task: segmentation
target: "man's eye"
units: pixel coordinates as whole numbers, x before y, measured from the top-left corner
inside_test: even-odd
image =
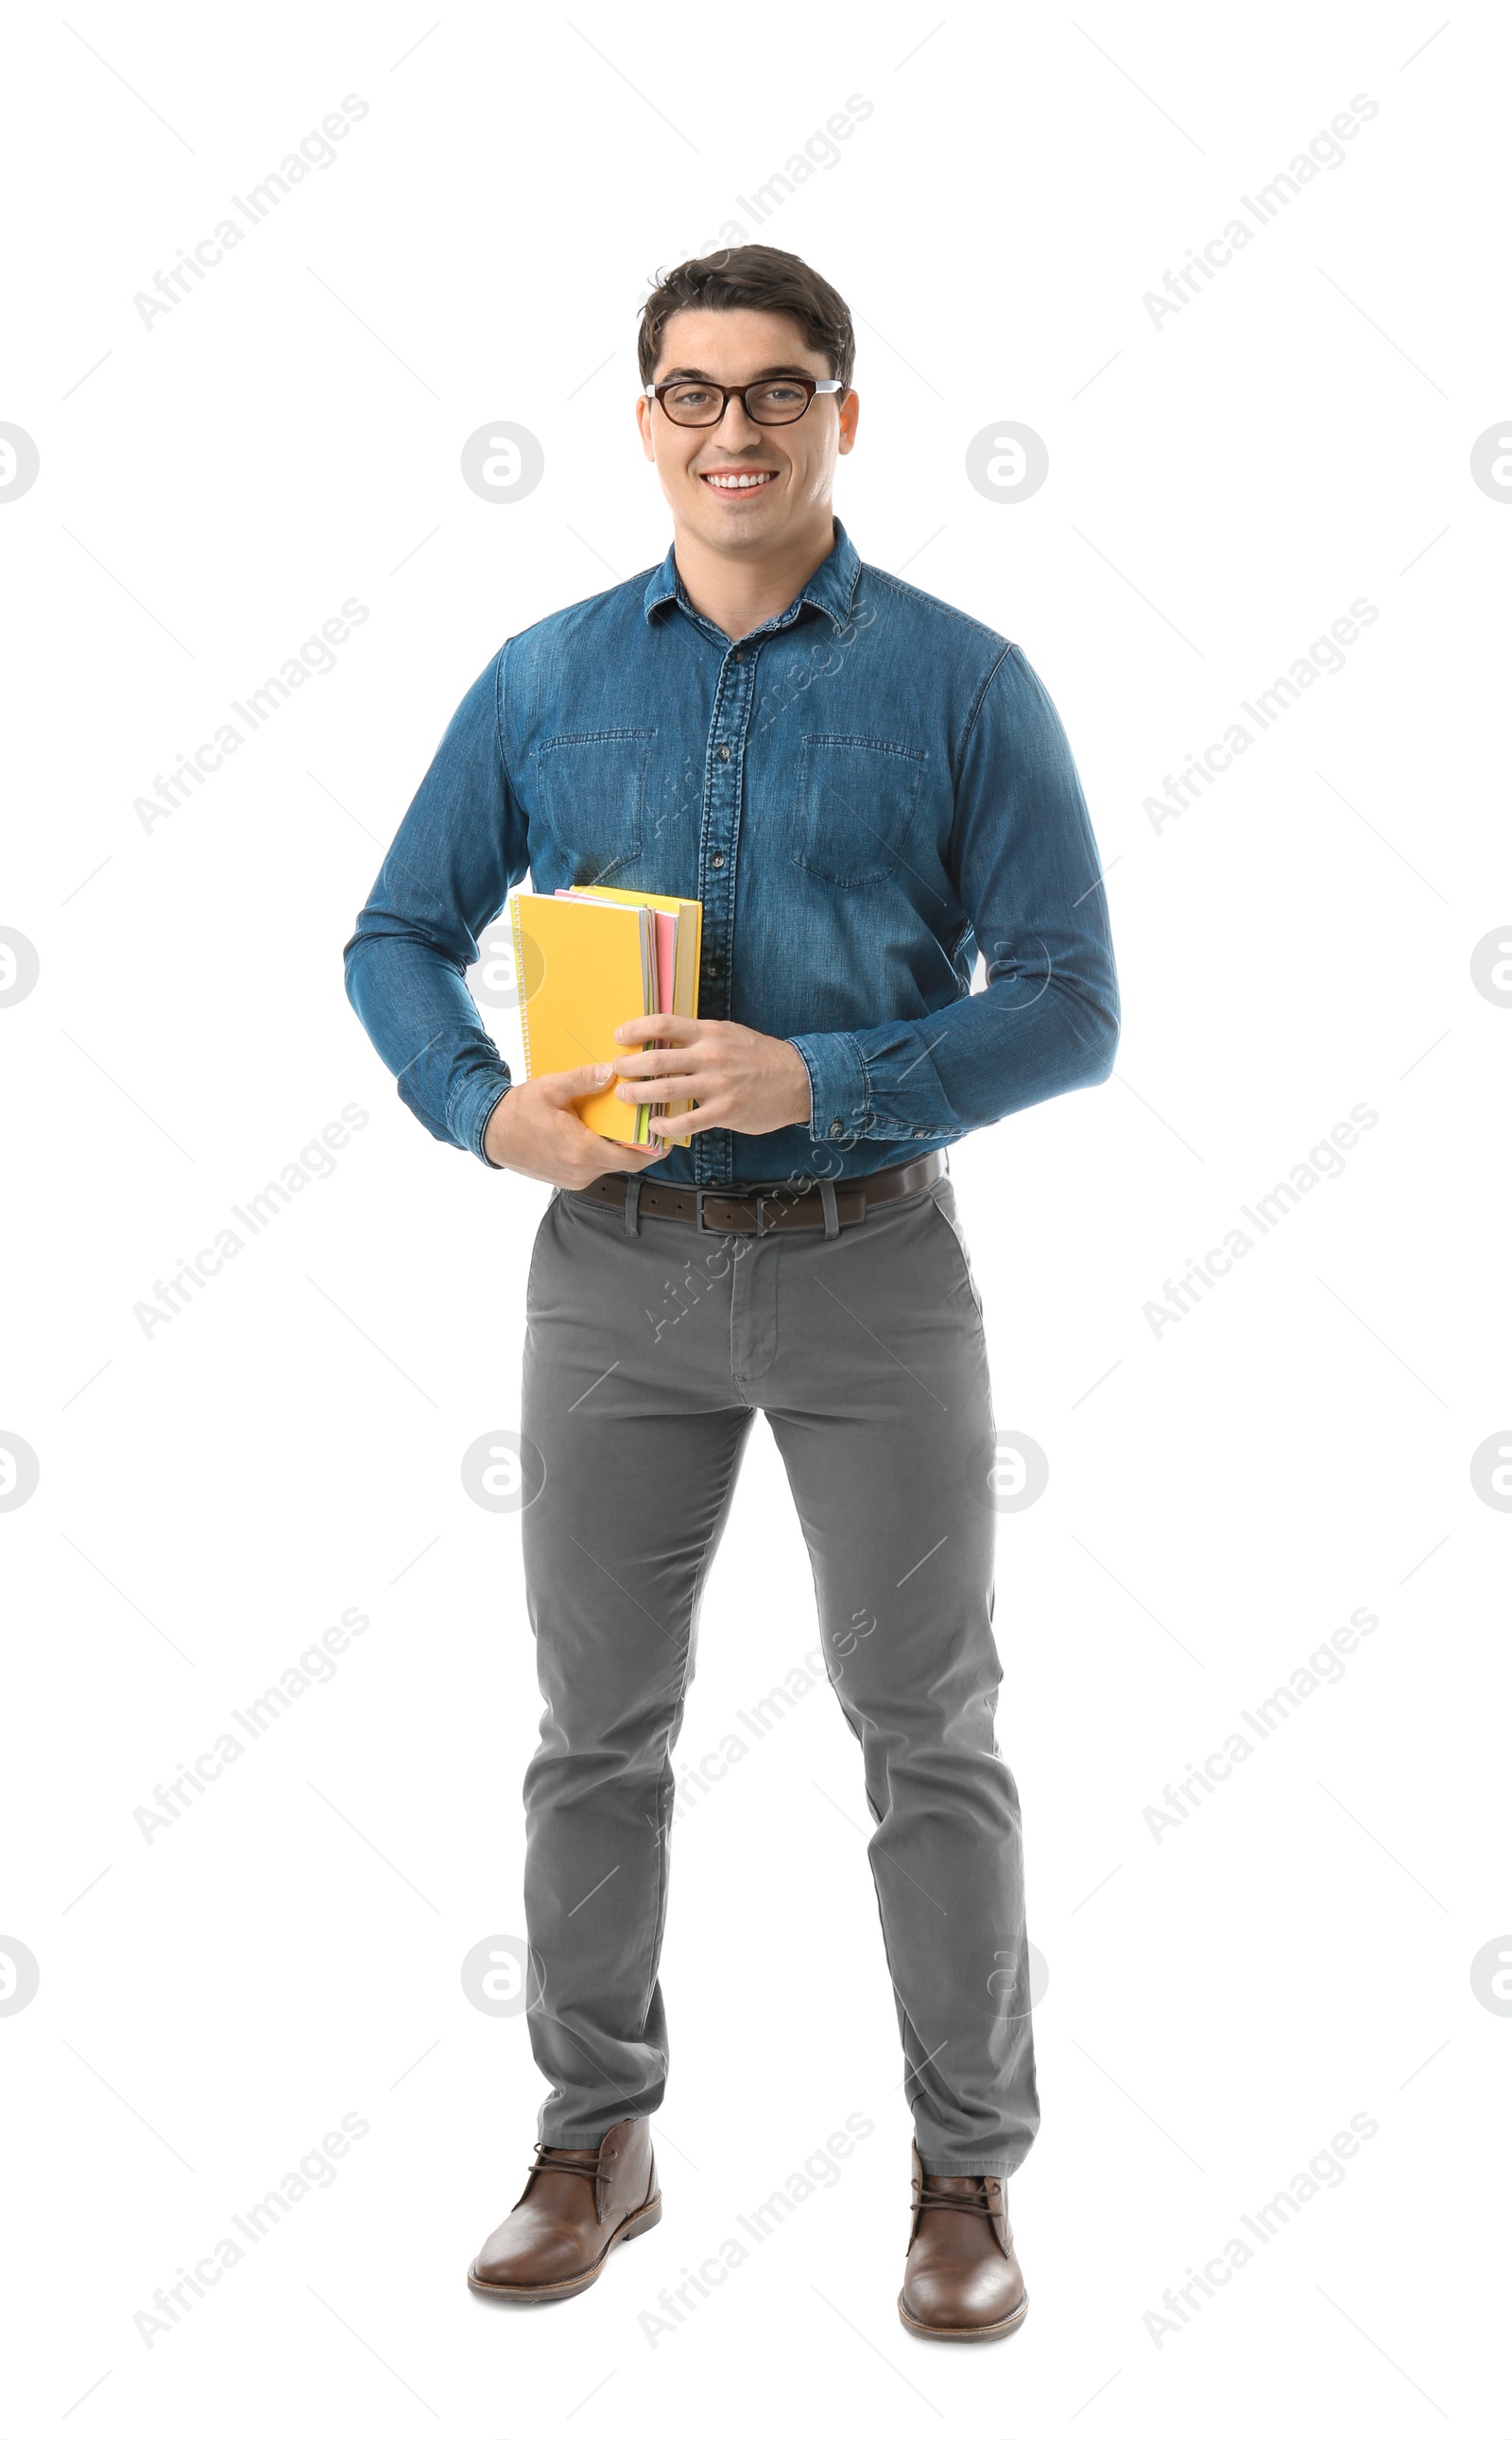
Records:
[[[711,394],[707,389],[692,386],[685,386],[675,389],[670,394],[675,404],[699,404],[705,403]]]

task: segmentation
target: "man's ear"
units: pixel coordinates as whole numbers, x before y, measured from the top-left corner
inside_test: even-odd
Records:
[[[637,419],[645,457],[648,461],[655,463],[655,454],[652,437],[651,410],[653,403],[642,395],[637,399],[636,405]]]

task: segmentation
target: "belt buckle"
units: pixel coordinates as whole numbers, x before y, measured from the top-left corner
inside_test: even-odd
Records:
[[[694,1188],[695,1210],[694,1226],[698,1233],[747,1233],[727,1230],[722,1232],[710,1229],[704,1221],[703,1213],[706,1197],[729,1202],[746,1201],[754,1203],[756,1214],[755,1237],[759,1239],[771,1231],[764,1227],[764,1203],[772,1197],[760,1192],[754,1193],[743,1193],[738,1187],[730,1188]]]

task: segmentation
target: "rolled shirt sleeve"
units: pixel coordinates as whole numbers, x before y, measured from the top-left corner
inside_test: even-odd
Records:
[[[481,673],[459,706],[406,813],[344,950],[347,996],[378,1052],[396,1079],[400,1098],[433,1136],[487,1160],[482,1139],[489,1117],[511,1085],[510,1071],[482,1023],[464,977],[478,956],[478,941],[528,869],[526,821],[506,770],[502,746],[502,702],[507,644]]]
[[[985,966],[985,985],[930,1016],[855,1030],[788,1036],[806,1062],[812,1089],[811,1139],[877,1138],[949,1139],[1061,1093],[1102,1082],[1111,1073],[1119,1035],[1120,999],[1104,886],[1091,823],[1069,743],[1051,698],[1017,646],[1009,645],[991,673],[967,729],[957,778],[949,867]]]

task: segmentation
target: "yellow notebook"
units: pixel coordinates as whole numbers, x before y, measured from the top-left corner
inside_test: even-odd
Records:
[[[621,890],[596,885],[577,886],[570,893],[630,906],[645,906],[675,917],[676,925],[675,982],[671,1013],[695,1017],[698,1013],[698,993],[701,965],[702,903],[648,891]],[[678,1100],[662,1105],[665,1115],[674,1118],[686,1117],[695,1105],[691,1100]],[[693,1142],[690,1135],[668,1138],[669,1141],[685,1146]],[[656,1013],[663,1013],[658,1000]]]
[[[596,905],[568,897],[516,893],[511,903],[527,1077],[532,1078],[595,1063],[611,1063],[625,1048],[615,1040],[616,1026],[638,1014],[655,1014],[655,931],[644,903]],[[645,1141],[643,1106],[618,1099],[613,1082],[573,1103],[585,1123],[610,1141]]]

